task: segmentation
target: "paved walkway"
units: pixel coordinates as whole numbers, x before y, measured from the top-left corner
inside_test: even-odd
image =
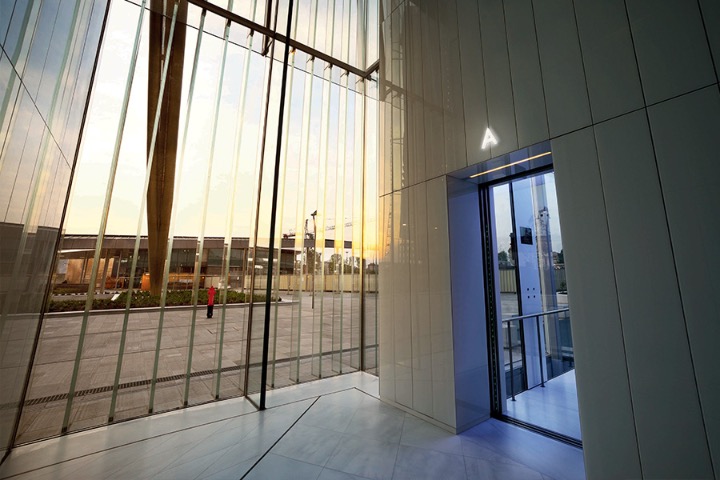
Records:
[[[193,309],[168,309],[163,313],[154,412],[182,408],[186,387],[190,405],[214,401],[218,392],[220,399],[243,395],[245,369],[248,356],[248,320],[250,308],[245,305],[227,308],[223,328],[221,308],[216,307],[214,318],[206,318],[204,306],[198,308],[193,327]],[[271,340],[269,382],[275,388],[356,370],[359,365],[360,308],[359,295],[326,293],[316,297],[314,310],[308,293],[301,300],[283,302],[271,311]],[[20,443],[59,434],[67,402],[82,321],[82,314],[46,315],[40,338],[25,409],[21,421],[18,438]],[[124,311],[94,313],[89,317],[70,420],[70,431],[106,424],[108,420],[123,328]],[[137,309],[129,315],[114,420],[120,420],[148,414],[160,318],[160,311]],[[255,306],[249,353],[250,369],[248,392],[259,391],[263,331],[264,307]],[[375,325],[369,322],[365,339],[369,345],[375,344]],[[369,349],[367,359],[369,368],[375,367],[374,349]],[[186,375],[191,352],[192,356],[189,382]]]

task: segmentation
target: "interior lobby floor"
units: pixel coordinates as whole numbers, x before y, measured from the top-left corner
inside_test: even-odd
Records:
[[[506,412],[508,416],[580,440],[582,439],[581,434],[578,408],[575,370],[566,373],[545,382],[545,387],[538,386],[516,395],[515,401],[508,399],[506,403]]]
[[[246,399],[238,398],[111,425],[15,448],[0,468],[0,478],[33,479],[242,479],[474,479],[520,479],[555,480],[584,478],[583,454],[581,450],[500,421],[491,419],[459,435],[455,435],[378,400],[378,378],[364,373],[355,373],[267,392],[267,410],[259,412]]]

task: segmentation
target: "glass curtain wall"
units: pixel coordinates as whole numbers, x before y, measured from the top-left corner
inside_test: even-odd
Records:
[[[56,269],[50,309],[66,312],[46,313],[16,443],[24,442],[130,418],[241,395],[257,400],[262,384],[263,337],[268,334],[267,389],[354,371],[376,369],[377,215],[376,189],[377,145],[373,132],[377,129],[377,80],[367,69],[378,56],[368,20],[378,9],[364,0],[300,0],[289,13],[286,2],[242,1],[213,1],[221,10],[205,10],[188,1],[118,0],[111,4],[101,55]],[[285,44],[264,34],[275,30],[284,36],[291,16],[290,39],[305,46],[290,49],[283,86]],[[70,265],[78,264],[82,273],[72,280]]]
[[[107,6],[103,1],[69,2],[38,2],[3,0],[0,4],[0,398],[0,458],[10,446],[22,402],[52,265],[76,152]]]

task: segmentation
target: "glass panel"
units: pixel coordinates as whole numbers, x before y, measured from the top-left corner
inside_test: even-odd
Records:
[[[73,369],[73,362],[68,362],[63,353],[76,351],[80,323],[65,319],[47,317],[41,332],[48,334],[39,342],[31,383],[26,392],[23,390],[54,255],[70,177],[69,163],[48,127],[58,109],[60,95],[70,72],[70,47],[81,41],[93,62],[97,52],[97,39],[86,39],[86,31],[103,22],[104,6],[96,10],[92,4],[25,2],[14,2],[5,47],[10,56],[3,55],[0,61],[0,198],[2,253],[0,260],[0,292],[2,311],[0,322],[0,343],[8,347],[3,356],[3,394],[0,403],[13,406],[3,410],[1,448],[5,448],[15,422],[17,401],[24,392],[28,399],[16,440],[21,442],[60,433],[68,385]],[[73,82],[80,108],[86,105],[88,79],[76,76]],[[72,141],[77,144],[79,131],[75,131]],[[21,72],[22,84],[14,72]]]
[[[174,2],[164,2],[163,11],[143,16],[137,61],[133,54],[141,2],[113,1],[83,143],[81,147],[54,279],[52,310],[69,310],[63,316],[52,314],[43,329],[29,394],[31,400],[21,424],[21,441],[153,413],[232,396],[259,393],[265,317],[270,314],[269,389],[361,368],[361,345],[364,340],[372,369],[377,364],[375,299],[363,313],[363,288],[376,295],[377,241],[366,251],[365,242],[377,235],[377,211],[369,213],[370,229],[364,227],[365,209],[377,209],[377,189],[368,194],[363,190],[376,181],[377,143],[365,129],[377,129],[377,99],[366,101],[362,79],[295,50],[290,57],[283,126],[278,124],[284,44],[274,44],[272,81],[268,80],[271,60],[262,54],[266,39],[201,8],[180,1],[178,11],[178,46],[168,38]],[[0,166],[0,202],[4,215],[34,225],[60,225],[71,166],[84,112],[83,94],[95,60],[91,43],[99,38],[104,1],[23,4],[15,10],[26,27],[10,22],[8,56],[2,55],[0,82],[3,109]],[[352,64],[363,56],[357,53],[367,3],[347,0],[304,0],[296,2],[293,36]],[[215,1],[219,4],[265,25],[266,0]],[[272,205],[278,130],[282,133],[277,205]],[[14,60],[27,71],[30,95],[11,74]],[[216,288],[213,318],[207,318],[208,287]],[[43,242],[20,232],[30,252]],[[284,28],[287,3],[278,12],[278,28]],[[170,151],[178,152],[171,166],[159,161]],[[270,220],[276,212],[275,238],[270,239]],[[43,33],[33,31],[35,23],[49,26]],[[163,94],[161,76],[172,78]],[[165,36],[151,33],[151,25],[158,25]],[[265,298],[269,282],[273,282],[271,300]],[[361,332],[361,316],[371,313]]]
[[[250,237],[250,249],[252,257],[248,264],[250,275],[249,293],[251,297],[248,324],[248,354],[246,395],[259,393],[261,388],[262,361],[266,308],[265,295],[268,282],[268,263],[276,260],[276,252],[269,249],[269,221],[271,217],[272,182],[274,171],[276,136],[272,134],[277,131],[278,126],[276,113],[278,108],[282,66],[276,61],[270,66],[271,60],[265,58],[266,78],[272,79],[267,85],[270,95],[263,91],[262,102],[258,109],[257,151],[256,158],[260,159],[252,188],[253,196],[248,202],[254,209],[248,230]],[[284,43],[275,45],[276,55],[279,48],[284,48]],[[270,78],[270,67],[274,71]]]
[[[185,65],[192,58],[190,85],[179,135],[180,154],[176,168],[175,191],[184,193],[173,199],[160,299],[160,312],[149,407],[151,412],[170,410],[187,404],[193,335],[198,314],[196,286],[201,280],[199,271],[204,258],[203,246],[204,227],[202,217],[205,211],[204,207],[212,171],[212,158],[209,154],[212,145],[214,118],[218,80],[220,75],[223,41],[205,32],[205,22],[213,15],[203,12],[194,45],[194,57],[188,56],[186,50]],[[191,290],[189,309],[170,309],[174,302],[173,298],[181,294],[177,291]]]
[[[493,207],[493,232],[495,252],[496,278],[496,290],[500,296],[500,300],[497,304],[497,316],[503,320],[520,315],[520,305],[518,295],[515,235],[512,211],[512,202],[509,184],[502,184],[491,189],[491,200]],[[522,353],[521,336],[521,323],[517,321],[501,321],[503,348],[504,383],[508,397],[526,389],[523,371],[524,362]]]
[[[68,390],[68,399],[62,425],[62,431],[75,430],[104,423],[112,396],[107,387],[94,394],[92,387],[95,376],[100,384],[107,385],[112,381],[112,366],[117,363],[117,355],[106,347],[107,343],[114,345],[118,343],[120,335],[116,328],[108,327],[103,320],[89,314],[94,306],[95,294],[105,294],[105,283],[109,267],[108,251],[105,236],[110,218],[110,211],[112,196],[122,149],[126,115],[131,100],[132,86],[141,46],[140,41],[143,28],[144,9],[141,9],[137,18],[131,58],[124,90],[120,119],[117,125],[106,184],[103,204],[97,237],[95,243],[93,259],[78,340],[74,367]],[[101,375],[95,375],[95,369],[103,362],[97,360],[106,353],[110,353]],[[108,324],[114,326],[112,320]],[[107,329],[114,330],[106,333]]]
[[[337,111],[337,117],[333,121],[333,134],[328,161],[329,174],[326,182],[328,186],[325,207],[328,212],[326,252],[325,270],[327,275],[325,290],[332,293],[327,296],[331,303],[327,313],[331,315],[329,332],[330,342],[329,346],[331,363],[330,370],[334,373],[342,373],[341,355],[343,334],[343,290],[342,283],[344,279],[343,271],[344,249],[343,241],[345,234],[343,180],[345,173],[345,141],[347,125],[347,90],[341,83],[340,88],[334,88],[336,100],[330,102],[330,108]],[[342,75],[347,86],[347,74]]]
[[[364,81],[367,91],[367,95],[363,101],[365,110],[365,128],[367,132],[364,136],[364,177],[362,237],[363,236],[362,250],[363,282],[363,313],[365,322],[363,332],[365,349],[364,368],[370,373],[379,374],[377,369],[378,363],[378,324],[377,320],[378,304],[379,262],[380,249],[383,245],[381,236],[379,192],[380,192],[379,179],[378,145],[377,136],[380,111],[377,100],[377,81],[373,80]]]
[[[349,318],[346,322],[346,333],[343,339],[343,355],[342,362],[349,367],[347,371],[360,368],[361,328],[361,285],[362,227],[363,150],[362,145],[363,135],[362,96],[349,90],[348,95],[347,130],[347,142],[345,150],[344,222],[343,227],[344,238],[343,242],[344,258],[343,273],[345,277],[343,284],[345,302],[349,307]],[[356,78],[349,78],[348,81],[355,83]]]
[[[23,76],[29,52],[35,33],[38,18],[41,6],[43,2],[39,2],[30,0],[17,0],[4,45],[5,51],[15,66],[16,72]],[[40,35],[50,35],[47,30]]]
[[[228,308],[228,293],[240,291],[247,293],[246,288],[248,253],[249,224],[246,224],[250,210],[249,203],[251,199],[247,192],[253,189],[246,183],[254,176],[255,162],[240,160],[254,158],[251,153],[243,149],[243,139],[248,137],[246,130],[252,130],[253,124],[246,120],[250,116],[247,99],[252,59],[250,53],[255,36],[251,35],[246,37],[247,45],[246,51],[230,49],[230,75],[240,73],[238,107],[232,138],[233,161],[232,194],[228,199],[227,220],[223,258],[223,266],[224,270],[221,287],[221,322],[217,361],[218,368],[215,388],[217,397],[222,398],[242,394],[245,388],[244,382],[246,370],[248,308]],[[239,73],[233,68],[235,64],[242,65]]]
[[[210,149],[208,153],[209,164],[204,187],[204,199],[200,229],[201,236],[197,243],[196,251],[202,253],[196,256],[193,285],[193,304],[198,305],[198,289],[203,288],[207,312],[201,310],[201,305],[194,309],[190,335],[188,377],[185,396],[185,403],[198,403],[210,401],[215,397],[213,386],[215,359],[217,355],[215,338],[220,324],[218,317],[213,318],[215,290],[219,285],[219,270],[221,254],[211,248],[216,241],[212,234],[216,232],[226,214],[223,209],[227,204],[224,199],[227,186],[225,180],[230,172],[231,157],[219,154],[231,147],[232,130],[228,131],[228,123],[221,123],[220,113],[224,101],[237,90],[238,83],[231,83],[232,67],[228,66],[228,40],[230,25],[228,21],[225,28],[217,85],[215,89],[214,110],[211,121],[212,129]],[[200,286],[201,271],[204,275],[204,280]]]
[[[317,159],[316,195],[314,199],[315,208],[313,218],[313,251],[311,255],[311,280],[313,295],[312,299],[313,317],[312,352],[312,375],[322,378],[323,370],[323,354],[326,350],[324,343],[324,309],[326,305],[324,301],[325,271],[323,267],[325,258],[325,228],[327,224],[328,211],[325,201],[325,189],[330,185],[327,179],[327,170],[330,130],[331,94],[331,87],[330,78],[332,67],[327,65],[324,70],[322,88],[322,111],[319,144],[320,150]]]
[[[1,170],[5,156],[4,152],[7,136],[11,130],[11,126],[16,117],[15,113],[16,103],[20,89],[20,82],[7,55],[0,51],[0,168]]]
[[[299,140],[299,130],[290,131],[291,124],[302,124],[303,104],[294,98],[302,99],[303,91],[304,74],[295,68],[295,52],[291,52],[289,61],[282,143],[282,158],[280,167],[275,246],[279,249],[276,257],[280,260],[274,265],[273,307],[271,325],[272,330],[269,356],[271,364],[268,382],[269,388],[277,388],[291,383],[292,362],[290,358],[292,350],[292,308],[282,301],[281,293],[287,300],[287,294],[291,292],[292,277],[296,255],[293,247],[294,242],[289,239],[291,227],[295,225],[295,216],[292,207],[297,196],[298,186],[293,180],[298,178]],[[299,2],[295,2],[293,18],[297,19]],[[297,20],[292,24],[294,36],[297,29]],[[292,135],[293,142],[289,143]]]
[[[311,205],[315,205],[314,201],[308,202],[309,189],[305,186],[314,185],[311,181],[314,163],[310,161],[312,150],[318,145],[313,139],[319,113],[317,100],[321,83],[311,74],[305,75],[300,135],[300,143],[301,147],[298,167],[297,200],[297,208],[295,213],[294,250],[295,257],[293,291],[290,356],[295,359],[290,368],[290,379],[299,383],[309,373],[304,370],[301,378],[301,353],[311,344],[312,334],[312,310],[308,310],[308,306],[314,306],[314,293],[312,297],[304,292],[313,292],[312,284],[310,282],[314,253],[313,237],[314,231],[309,223],[311,215],[314,223],[315,217],[311,212]],[[312,72],[314,59],[310,58],[307,71]],[[305,361],[302,366],[307,366],[309,362]]]
[[[33,98],[37,97],[38,91],[51,44],[53,32],[53,28],[58,16],[58,8],[61,2],[41,2],[41,5],[23,75],[23,81],[28,91]]]
[[[80,130],[86,103],[86,97],[89,90],[96,59],[96,47],[100,39],[107,3],[101,0],[94,0],[92,8],[92,19],[88,26],[84,37],[76,37],[73,44],[67,76],[62,86],[61,105],[56,111],[55,118],[51,119],[53,123],[52,130],[60,141],[62,151],[68,159],[74,159],[78,144],[77,140]],[[78,23],[80,29],[84,26],[84,22],[82,18]]]
[[[0,2],[0,45],[4,45],[7,32],[9,26],[13,11],[15,7],[16,0],[9,0],[4,2]]]
[[[494,233],[496,290],[501,295],[497,313],[502,325],[501,339],[504,356],[504,375],[500,380],[506,393],[504,413],[515,418],[579,440],[580,435],[574,372],[574,354],[571,338],[563,253],[554,181],[554,174],[550,172],[527,177],[491,188]]]

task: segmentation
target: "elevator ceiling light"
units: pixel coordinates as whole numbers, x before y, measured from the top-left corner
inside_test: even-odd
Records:
[[[484,175],[513,166],[533,160],[539,158],[546,156],[551,154],[551,152],[547,152],[530,157],[505,165],[500,166],[489,170],[472,175],[468,178],[475,178]]]

